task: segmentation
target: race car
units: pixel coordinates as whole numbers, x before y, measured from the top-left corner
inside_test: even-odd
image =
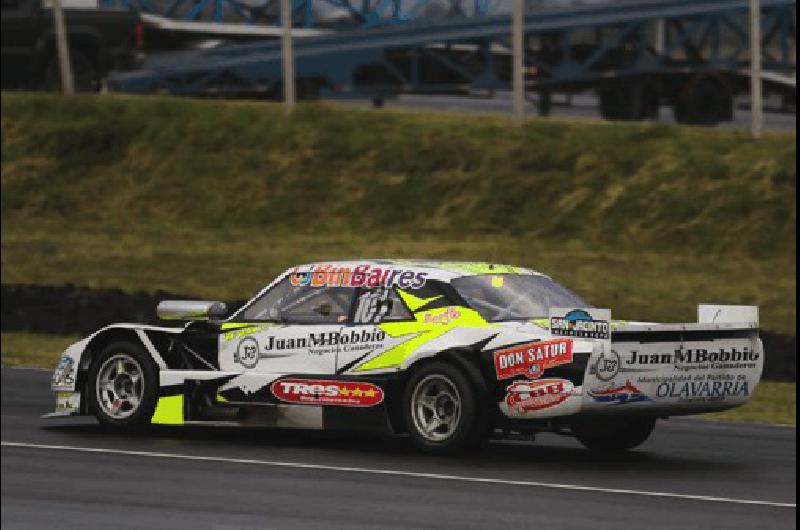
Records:
[[[728,409],[746,403],[759,383],[765,354],[758,333],[758,307],[699,304],[697,323],[663,324],[611,320],[610,310],[595,308],[548,276],[527,268],[489,263],[394,260],[357,260],[306,264],[290,268],[230,316],[224,303],[205,301],[162,301],[156,310],[161,319],[180,322],[164,327],[134,324],[113,324],[66,348],[53,376],[52,389],[56,394],[56,411],[45,416],[95,415],[101,424],[114,428],[198,424],[312,429],[363,430],[388,434],[406,433],[421,450],[439,453],[482,447],[491,436],[530,435],[545,431],[573,435],[590,450],[619,451],[636,448],[650,436],[658,418]]]

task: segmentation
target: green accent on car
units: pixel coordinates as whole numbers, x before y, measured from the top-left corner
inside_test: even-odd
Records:
[[[442,307],[414,314],[415,321],[395,322],[382,323],[377,326],[391,337],[400,337],[408,335],[414,335],[410,339],[395,346],[355,368],[357,372],[398,367],[421,347],[456,327],[494,327],[494,324],[490,324],[478,313],[471,309],[463,307]],[[442,321],[443,316],[453,315],[453,311],[457,311],[459,315]]]
[[[223,323],[221,326],[221,330],[225,331],[226,330],[231,330],[244,328],[253,326],[253,324],[245,323]]]
[[[223,340],[228,341],[233,340],[233,339],[246,336],[268,328],[272,326],[272,324],[251,324],[223,324],[221,328],[224,332],[222,335]]]
[[[421,307],[422,307],[435,300],[442,298],[442,295],[439,295],[428,298],[421,298],[411,294],[401,289],[396,289],[399,295],[410,311],[414,312]]]
[[[166,396],[159,398],[155,411],[151,419],[151,424],[176,425],[182,425],[184,422],[184,396],[181,394],[178,395]]]
[[[442,262],[435,265],[442,269],[469,274],[523,274],[531,272],[522,267],[484,262]]]

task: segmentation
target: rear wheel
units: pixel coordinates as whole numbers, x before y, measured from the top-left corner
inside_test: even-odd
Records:
[[[409,434],[415,445],[426,452],[437,453],[444,453],[479,447],[487,440],[486,415],[482,409],[472,385],[466,376],[455,366],[442,362],[436,362],[425,365],[415,372],[407,383],[403,398],[405,423]]]
[[[148,424],[155,409],[158,390],[158,379],[157,368],[148,354],[138,345],[125,342],[117,342],[106,347],[94,361],[90,370],[87,385],[87,391],[90,407],[101,424],[117,428],[129,428],[138,427]]]
[[[623,452],[637,447],[646,441],[654,430],[657,418],[646,416],[597,416],[593,417],[576,417],[573,423],[572,430],[577,439],[587,448],[594,451],[609,452]]]

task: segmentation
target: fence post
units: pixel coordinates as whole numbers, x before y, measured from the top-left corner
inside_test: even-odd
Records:
[[[74,95],[74,84],[70,60],[64,17],[61,0],[51,0],[51,7],[53,14],[54,25],[61,84],[63,93],[67,95]]]
[[[761,37],[760,14],[760,0],[750,0],[750,50],[751,70],[750,74],[751,80],[751,133],[754,138],[761,138],[763,129],[763,105],[761,71]]]
[[[295,84],[294,63],[292,39],[292,5],[291,0],[281,0],[282,35],[281,40],[283,72],[283,86],[285,109],[288,114],[292,109],[295,104]]]
[[[524,0],[513,0],[512,35],[513,59],[513,75],[512,83],[513,97],[513,112],[515,124],[519,126],[524,123],[525,101],[524,70],[524,32],[523,28],[524,14]]]

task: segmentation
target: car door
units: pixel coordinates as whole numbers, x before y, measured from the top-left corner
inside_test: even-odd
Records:
[[[385,323],[400,322],[414,322],[413,316],[399,296],[395,288],[379,286],[381,287],[360,288],[356,294],[351,317],[341,331],[340,346],[337,357],[337,372],[342,373],[373,354],[387,350],[406,340],[401,337],[392,337],[383,330],[380,325]]]
[[[334,374],[341,333],[349,319],[354,291],[352,287],[332,287],[292,286],[287,277],[265,293],[256,301],[237,314],[236,320],[223,324],[219,340],[219,363],[222,370],[272,374]]]

